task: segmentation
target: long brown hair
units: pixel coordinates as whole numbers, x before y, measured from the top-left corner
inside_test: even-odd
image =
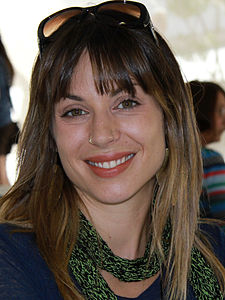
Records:
[[[68,262],[75,243],[79,226],[78,209],[78,196],[74,188],[61,167],[52,133],[52,123],[55,102],[66,96],[74,69],[81,55],[85,50],[90,54],[96,86],[99,93],[107,93],[114,86],[134,93],[132,78],[142,87],[144,91],[154,96],[158,102],[164,114],[167,147],[169,148],[169,160],[167,166],[159,180],[159,186],[155,203],[152,209],[152,221],[151,225],[152,239],[152,250],[156,249],[162,252],[161,237],[166,223],[169,217],[172,224],[171,245],[168,259],[165,264],[168,271],[164,284],[170,299],[186,299],[186,290],[188,274],[190,267],[191,248],[195,246],[200,249],[214,269],[223,287],[225,286],[225,270],[219,262],[199,238],[198,229],[198,205],[202,179],[202,169],[199,139],[196,127],[191,98],[186,88],[178,65],[175,58],[164,39],[158,33],[159,47],[155,43],[147,29],[131,29],[125,26],[116,27],[102,24],[90,16],[78,24],[71,21],[62,26],[51,38],[41,57],[38,57],[33,70],[29,110],[25,122],[19,144],[19,168],[18,178],[11,190],[1,201],[1,219],[5,222],[15,223],[35,233],[38,246],[43,256],[54,275],[60,291],[64,299],[83,299],[74,286],[68,273]]]

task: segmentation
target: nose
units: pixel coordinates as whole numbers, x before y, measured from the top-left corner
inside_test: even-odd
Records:
[[[103,113],[101,114],[95,114],[92,119],[92,121],[90,127],[90,132],[89,141],[90,143],[99,147],[105,147],[114,142],[118,140],[120,136],[119,125],[116,119],[112,114],[108,113]]]

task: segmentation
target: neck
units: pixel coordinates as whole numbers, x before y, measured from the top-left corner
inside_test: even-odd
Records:
[[[81,210],[86,217],[92,224],[103,239],[107,244],[114,254],[120,257],[130,259],[135,259],[143,256],[148,238],[148,232],[150,220],[149,219],[149,206],[151,197],[148,197],[145,202],[143,198],[141,202],[133,201],[135,203],[122,203],[119,205],[89,205],[88,208],[81,207]]]

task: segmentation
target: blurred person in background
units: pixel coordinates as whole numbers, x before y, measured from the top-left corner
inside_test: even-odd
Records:
[[[193,98],[197,122],[200,131],[202,147],[202,152],[204,173],[203,186],[204,195],[201,202],[202,208],[205,210],[204,215],[207,217],[225,220],[225,165],[224,160],[221,154],[214,150],[207,148],[208,144],[219,141],[223,132],[225,129],[225,91],[221,86],[213,82],[199,81],[195,80],[190,82],[190,86]],[[224,229],[225,227],[225,223],[221,222]]]
[[[12,105],[10,95],[10,88],[12,84],[14,76],[14,70],[0,36],[0,186],[8,186],[10,185],[6,169],[6,160],[7,154],[9,154],[11,150],[13,144],[17,143],[17,138],[19,130],[17,124],[12,121],[11,117],[11,113]]]

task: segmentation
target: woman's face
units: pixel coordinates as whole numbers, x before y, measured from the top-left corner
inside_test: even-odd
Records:
[[[92,201],[108,204],[114,204],[121,203],[130,199],[141,199],[150,196],[156,173],[162,164],[165,152],[165,145],[163,115],[161,109],[152,96],[145,93],[140,86],[135,85],[136,93],[134,98],[126,92],[116,89],[110,93],[101,95],[96,92],[90,60],[88,54],[83,54],[74,72],[68,96],[55,105],[55,113],[53,123],[53,130],[58,152],[65,172],[76,188],[83,201]],[[91,136],[92,144],[88,141]]]
[[[214,141],[219,141],[221,136],[221,135],[225,129],[225,97],[223,93],[219,91],[217,95],[216,104],[214,114],[213,127],[213,131]]]

